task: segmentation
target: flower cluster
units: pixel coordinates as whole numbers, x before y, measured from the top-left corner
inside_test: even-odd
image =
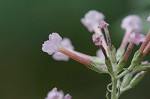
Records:
[[[88,68],[101,74],[104,73],[109,74],[111,77],[112,82],[111,84],[108,85],[108,89],[108,93],[111,93],[111,99],[118,99],[121,94],[137,85],[138,83],[144,76],[150,67],[149,61],[143,62],[144,58],[150,50],[150,30],[147,35],[142,34],[142,21],[140,17],[136,15],[130,15],[126,17],[122,20],[121,27],[121,28],[125,30],[125,33],[119,48],[116,51],[116,49],[112,44],[108,27],[110,25],[103,19],[105,18],[103,14],[102,13],[95,10],[91,10],[85,14],[84,18],[81,19],[81,23],[91,32],[93,33],[92,36],[93,43],[100,48],[97,52],[96,51],[97,56],[91,56],[75,51],[69,38],[66,38],[62,39],[58,33],[53,33],[49,35],[49,40],[45,41],[42,47],[42,50],[50,55],[56,60],[68,61],[69,57],[80,63],[85,65]],[[59,94],[63,92],[57,92],[57,88],[54,88],[50,93],[49,98],[45,98],[48,99],[69,99],[71,98],[66,98],[61,94],[62,95]],[[136,51],[134,55],[130,65],[126,66],[129,56],[130,58],[131,56],[130,54],[135,45],[139,46],[141,44],[140,48]],[[50,98],[54,96],[61,97],[63,98]],[[106,97],[109,99],[109,95],[107,93]],[[150,22],[150,17],[146,20]],[[112,89],[109,89],[110,85],[112,86]],[[128,68],[124,68],[125,66]]]

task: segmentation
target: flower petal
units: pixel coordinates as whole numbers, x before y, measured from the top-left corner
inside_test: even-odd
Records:
[[[49,40],[45,41],[43,45],[42,44],[42,49],[45,53],[46,52],[51,55],[55,52],[57,52],[58,48],[62,47],[61,46],[61,44],[62,38],[58,35],[60,34],[54,33],[53,33],[49,35]]]
[[[129,29],[131,29],[135,32],[140,33],[142,29],[142,21],[140,17],[136,15],[130,15],[126,17],[122,20],[121,27],[126,30]]]
[[[81,19],[81,23],[86,27],[87,27],[87,29],[91,32],[93,32],[95,28],[95,26],[98,27],[100,21],[104,20],[104,15],[102,13],[95,10],[91,10],[85,14],[84,18]]]

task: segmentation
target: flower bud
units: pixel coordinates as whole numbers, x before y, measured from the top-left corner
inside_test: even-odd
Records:
[[[132,78],[133,74],[131,73],[129,73],[125,75],[121,84],[122,89],[123,88],[127,86],[130,82]]]
[[[130,87],[132,88],[138,84],[144,76],[146,72],[144,71],[139,72],[141,73],[136,74],[136,76],[132,79],[130,83]]]

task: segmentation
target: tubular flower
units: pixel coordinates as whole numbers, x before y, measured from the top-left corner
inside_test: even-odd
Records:
[[[104,20],[105,17],[104,17],[103,13],[99,12],[95,10],[91,10],[85,14],[84,18],[81,19],[81,23],[86,27],[87,27],[88,31],[90,32],[94,32],[94,34],[102,35],[101,36],[101,37],[103,44],[103,45],[106,50],[107,44],[106,46],[106,42],[103,35],[101,30],[98,28],[100,24],[100,22]]]
[[[42,44],[42,49],[43,51],[48,53],[49,55],[53,55],[53,58],[56,60],[61,60],[66,61],[70,58],[69,57],[87,66],[91,65],[92,57],[88,55],[83,54],[79,52],[77,52],[73,50],[74,48],[71,43],[71,41],[67,38],[62,39],[59,35],[60,34],[54,33],[53,33],[49,35],[49,40],[45,41],[43,45]]]
[[[57,88],[53,88],[48,94],[46,98],[44,99],[71,99],[72,97],[68,94],[64,95],[63,91],[58,91]]]
[[[59,35],[60,34],[54,33],[53,33],[49,35],[49,40],[45,41],[42,48],[43,51],[49,53],[47,54],[52,55],[52,57],[56,60],[68,61],[69,59],[70,58],[66,55],[64,55],[64,54],[59,52],[59,50],[63,47],[69,50],[74,50],[74,48],[71,43],[70,39],[66,38],[62,39]]]
[[[142,27],[142,22],[139,16],[135,15],[130,15],[126,17],[122,20],[121,26],[123,30],[124,28],[125,32],[125,35],[120,46],[121,49],[125,49],[127,45],[128,41],[129,38],[132,33],[139,33],[137,34],[141,33]]]

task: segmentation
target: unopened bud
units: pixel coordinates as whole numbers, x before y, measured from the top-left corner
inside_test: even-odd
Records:
[[[103,36],[96,33],[94,35],[93,33],[92,39],[95,45],[98,46],[102,45],[102,43],[101,36]]]
[[[136,76],[132,79],[130,83],[130,87],[132,87],[132,88],[138,84],[142,79],[144,76],[146,72],[144,71],[139,72],[141,73],[136,74]]]
[[[123,88],[127,86],[131,80],[133,75],[132,73],[129,73],[125,75],[121,84],[122,89]]]

